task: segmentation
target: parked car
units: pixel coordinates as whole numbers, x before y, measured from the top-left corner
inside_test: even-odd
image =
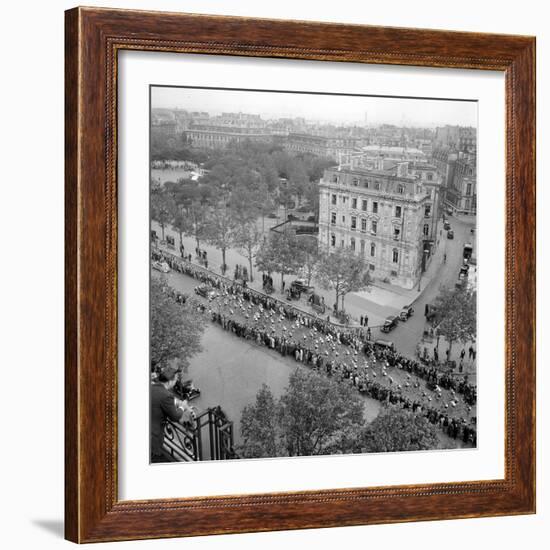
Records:
[[[157,270],[163,273],[167,273],[170,272],[170,268],[168,264],[164,261],[157,260],[152,263],[152,265],[153,269]]]
[[[447,233],[447,238],[451,240],[454,239],[454,234],[453,230],[448,230]]]
[[[202,284],[197,287],[194,290],[197,295],[201,296],[210,300],[216,297],[216,291],[210,286],[206,284]]]
[[[379,348],[386,349],[390,349],[391,351],[395,351],[395,346],[393,342],[386,340],[379,339],[374,342],[374,346]]]
[[[300,293],[304,292],[305,293],[310,293],[314,291],[314,286],[308,285],[307,286],[307,282],[303,279],[297,279],[293,281],[292,281],[290,287],[291,285],[291,289],[294,289],[300,292]]]
[[[387,333],[394,329],[397,326],[398,318],[397,316],[390,316],[385,319],[384,323],[381,328],[381,331]]]
[[[459,272],[459,276],[467,277],[469,272],[469,265],[466,263],[464,263],[461,267]]]
[[[451,229],[451,225],[450,225],[449,221],[446,220],[444,223],[443,228],[444,226],[444,230],[449,230]]]
[[[468,260],[472,257],[473,251],[473,247],[471,243],[465,243],[463,249],[463,258]]]
[[[173,391],[177,394],[180,399],[186,399],[189,401],[199,397],[201,392],[200,389],[194,386],[192,380],[188,379],[183,381],[179,380],[176,383]]]
[[[399,316],[401,321],[407,321],[407,319],[413,315],[414,311],[414,310],[411,305],[408,305],[403,307],[401,311]]]

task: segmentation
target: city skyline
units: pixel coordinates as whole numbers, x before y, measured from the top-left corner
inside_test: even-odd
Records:
[[[369,125],[392,124],[397,126],[434,128],[439,126],[452,125],[477,127],[477,102],[471,100],[366,96],[359,96],[336,94],[322,94],[303,92],[260,91],[151,86],[151,108],[180,109],[192,111],[203,111],[213,115],[225,112],[240,112],[259,115],[265,119],[292,118],[303,118],[311,122],[334,124],[354,124]],[[291,94],[292,104],[287,103]]]

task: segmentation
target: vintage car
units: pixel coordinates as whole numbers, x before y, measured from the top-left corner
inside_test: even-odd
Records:
[[[176,383],[173,391],[177,394],[180,399],[186,399],[189,401],[199,397],[201,392],[200,389],[194,386],[192,380],[188,379],[183,381],[179,380]]]
[[[204,284],[202,284],[197,287],[194,290],[197,295],[201,296],[210,300],[216,297],[216,292],[210,285]]]
[[[454,234],[453,230],[448,230],[447,233],[447,238],[451,240],[454,239]]]
[[[398,321],[398,317],[396,316],[389,316],[385,319],[384,323],[381,328],[381,331],[387,333],[394,329],[397,325]]]
[[[414,311],[414,310],[411,305],[408,305],[403,307],[399,315],[401,321],[407,321],[407,319],[413,315]]]
[[[463,249],[463,258],[467,260],[468,260],[472,257],[473,251],[473,247],[471,243],[465,243]]]
[[[308,285],[307,286],[307,282],[303,279],[297,279],[291,282],[290,288],[301,293],[312,293],[314,290],[314,286]]]
[[[170,268],[168,264],[164,261],[156,260],[157,261],[153,261],[152,265],[153,269],[157,270],[163,273],[167,273],[170,272]]]
[[[451,229],[451,225],[450,225],[449,221],[445,221],[443,226],[444,230],[449,230]]]
[[[391,351],[395,351],[395,346],[393,342],[387,340],[379,339],[374,342],[374,347],[376,347],[384,349],[390,349]]]

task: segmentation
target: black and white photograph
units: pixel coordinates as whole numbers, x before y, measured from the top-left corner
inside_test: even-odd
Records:
[[[423,98],[151,85],[150,90],[150,373],[150,462],[158,463],[465,449],[477,447],[477,226],[476,222],[478,102],[467,98]]]

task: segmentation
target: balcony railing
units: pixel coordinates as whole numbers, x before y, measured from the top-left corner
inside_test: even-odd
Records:
[[[183,462],[209,460],[226,460],[239,458],[234,448],[233,422],[228,420],[220,406],[204,410],[193,422],[184,425],[168,420],[165,425],[164,434],[164,450],[173,462]]]

